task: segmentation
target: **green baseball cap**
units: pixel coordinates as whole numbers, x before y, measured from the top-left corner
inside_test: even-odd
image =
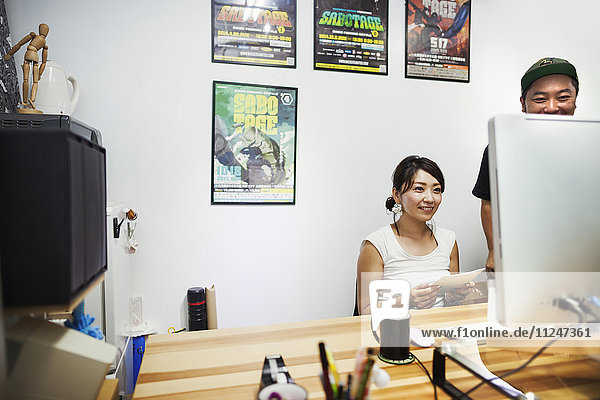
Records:
[[[576,70],[574,66],[566,60],[564,59],[552,57],[542,58],[535,63],[526,71],[521,80],[521,89],[523,93],[535,80],[548,75],[561,74],[574,78],[578,83],[578,78]]]

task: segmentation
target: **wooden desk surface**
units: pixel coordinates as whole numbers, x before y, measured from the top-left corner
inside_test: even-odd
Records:
[[[214,330],[149,336],[133,399],[256,399],[264,357],[271,354],[281,354],[294,380],[308,390],[310,399],[324,399],[324,393],[318,377],[321,368],[318,353],[318,342],[323,341],[331,348],[339,371],[344,376],[353,370],[356,351],[360,346],[377,346],[370,332],[370,316],[320,320],[253,327]],[[508,383],[524,391],[534,391],[540,398],[597,398],[600,394],[600,363],[585,356],[569,354],[549,348],[525,369],[507,378]],[[392,366],[377,360],[378,364],[391,375],[391,383],[383,388],[372,387],[370,399],[398,399],[400,394],[407,398],[434,398],[433,386],[417,362],[403,366]],[[411,312],[411,326],[431,328],[486,321],[486,304],[472,305]],[[484,348],[480,349],[481,357],[488,369],[498,375],[511,370],[525,362],[533,352],[529,349]],[[447,378],[460,389],[467,390],[479,382],[453,363],[448,362],[446,368]],[[411,349],[432,374],[433,349]],[[475,398],[503,398],[500,394],[485,385],[471,394]],[[450,398],[438,388],[438,399]]]
[[[99,392],[97,396],[96,400],[118,400],[118,379],[105,379],[103,382]]]

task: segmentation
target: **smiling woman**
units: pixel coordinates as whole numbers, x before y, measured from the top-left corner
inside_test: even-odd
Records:
[[[440,286],[431,284],[441,277],[459,271],[458,250],[454,232],[440,227],[436,227],[432,219],[442,201],[445,184],[443,173],[435,162],[429,159],[413,155],[406,158],[398,164],[392,177],[393,184],[392,195],[386,201],[386,208],[393,213],[393,223],[385,226],[369,235],[363,240],[357,265],[358,295],[358,307],[361,315],[370,313],[368,286],[372,280],[383,279],[405,279],[411,286],[410,308],[429,308],[447,303],[458,303],[464,298],[470,289],[471,284],[453,292],[442,293]]]

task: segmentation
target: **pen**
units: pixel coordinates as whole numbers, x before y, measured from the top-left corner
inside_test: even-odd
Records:
[[[344,385],[341,381],[337,386],[337,395],[336,399],[339,400],[344,400],[344,393],[345,393],[344,389]]]
[[[328,364],[330,368],[334,378],[335,383],[337,386],[340,382],[340,378],[335,364],[335,359],[334,361],[333,356],[328,346],[324,345],[325,350]]]
[[[320,342],[318,346],[319,346],[320,359],[323,371],[322,376],[323,385],[326,397],[327,400],[334,400],[334,396],[330,379],[329,378],[329,371],[326,353],[325,350],[325,346],[323,342]]]
[[[351,391],[351,394],[356,394],[357,388],[364,365],[364,361],[366,356],[366,350],[363,346],[357,350],[355,364],[355,368],[353,374],[354,379],[352,383],[353,386],[349,386],[349,390]],[[354,395],[350,397],[355,397]]]
[[[345,400],[351,400],[351,392],[352,378],[352,374],[348,374],[347,381],[347,389],[346,393]]]
[[[374,358],[369,357],[366,362],[362,375],[360,378],[360,385],[359,383],[357,394],[355,400],[362,400],[366,393],[366,389],[370,375],[371,370],[374,363]]]

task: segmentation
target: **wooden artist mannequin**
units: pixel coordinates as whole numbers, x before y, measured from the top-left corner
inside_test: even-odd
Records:
[[[9,52],[4,57],[5,61],[9,59],[26,43],[29,42],[22,67],[23,71],[23,108],[18,109],[17,112],[22,113],[43,113],[39,110],[36,110],[34,104],[36,98],[38,86],[38,82],[45,68],[47,59],[48,47],[45,41],[49,31],[49,26],[43,23],[39,25],[39,35],[32,32],[23,38],[21,41],[11,48]],[[33,79],[31,89],[31,96],[29,93],[29,75],[31,67],[33,68]],[[38,59],[38,51],[43,48],[42,55],[42,61],[38,68],[39,57]]]

